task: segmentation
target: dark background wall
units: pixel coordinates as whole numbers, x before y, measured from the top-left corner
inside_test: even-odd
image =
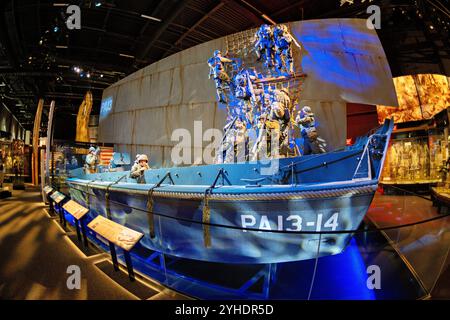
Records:
[[[364,135],[369,131],[374,128],[378,126],[378,119],[376,107],[375,105],[371,105],[351,103],[347,103],[347,139],[352,138],[354,143],[356,137]]]

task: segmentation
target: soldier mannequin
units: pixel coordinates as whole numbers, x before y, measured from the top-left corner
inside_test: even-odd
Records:
[[[214,56],[209,59],[208,63],[210,70],[209,78],[213,77],[215,81],[217,97],[221,103],[227,103],[227,99],[224,91],[225,89],[225,85],[230,85],[231,80],[226,72],[225,68],[224,63],[231,63],[233,60],[226,58],[221,55],[221,51],[215,49]]]
[[[137,163],[136,163],[132,166],[130,174],[131,178],[137,179],[137,183],[145,183],[145,178],[144,173],[145,171],[150,169],[148,165],[148,159],[147,155],[143,154],[140,154],[137,158]]]
[[[85,162],[85,169],[86,173],[90,174],[98,172],[97,171],[97,166],[99,162],[98,155],[100,149],[92,147],[89,148],[89,153],[86,157]]]
[[[300,127],[302,136],[304,141],[303,144],[303,155],[322,153],[326,153],[326,144],[324,140],[318,136],[316,128],[315,119],[314,114],[309,106],[304,106],[298,114],[295,121],[298,126]]]
[[[286,71],[290,73],[294,73],[293,57],[292,50],[292,43],[294,43],[298,48],[302,48],[301,47],[291,34],[290,34],[286,25],[280,25],[275,27],[273,34],[276,52],[275,59],[276,59],[277,67],[281,71],[284,65]]]
[[[255,45],[256,53],[258,60],[264,57],[264,63],[267,68],[272,68],[274,63],[273,64],[274,49],[273,32],[270,26],[263,24],[259,29],[256,34],[256,39]]]

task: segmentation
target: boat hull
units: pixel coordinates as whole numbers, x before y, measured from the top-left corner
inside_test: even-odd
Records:
[[[183,258],[213,262],[228,263],[276,263],[311,259],[320,256],[337,254],[343,251],[351,238],[352,233],[320,233],[320,231],[330,232],[357,229],[369,207],[376,189],[376,182],[319,191],[252,194],[250,193],[231,201],[222,197],[213,197],[208,200],[209,216],[209,224],[203,224],[205,203],[202,194],[173,195],[162,194],[153,196],[152,214],[148,215],[147,206],[148,196],[144,193],[130,193],[119,185],[108,191],[110,201],[106,201],[106,189],[85,183],[72,181],[69,183],[71,198],[90,208],[88,220],[102,215],[144,234],[141,245],[148,249]]]

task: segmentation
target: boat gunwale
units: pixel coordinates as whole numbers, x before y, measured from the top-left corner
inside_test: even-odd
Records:
[[[237,193],[213,192],[208,195],[208,200],[223,201],[236,200],[234,201],[271,200],[320,199],[338,197],[349,197],[357,195],[368,194],[374,193],[378,186],[378,181],[374,179],[363,181],[354,181],[354,186],[347,184],[339,186],[334,185],[332,188],[325,188],[304,190],[292,190],[282,191],[278,190],[258,192],[245,192]],[[148,189],[135,189],[125,188],[119,184],[100,185],[91,180],[85,182],[81,179],[70,179],[68,182],[70,188],[70,184],[78,185],[86,187],[131,194],[148,196],[149,191],[153,188],[154,184],[150,185]],[[164,184],[157,189],[153,189],[152,196],[158,198],[169,198],[195,200],[203,200],[205,197],[205,192],[209,187],[204,185],[204,189],[197,192],[187,191],[186,192],[170,190],[161,190],[162,188],[174,186],[169,184]],[[283,187],[298,187],[298,185],[283,185]],[[244,186],[238,186],[239,189],[250,190]],[[222,189],[218,187],[213,189],[215,191]],[[81,190],[71,187],[72,189]]]

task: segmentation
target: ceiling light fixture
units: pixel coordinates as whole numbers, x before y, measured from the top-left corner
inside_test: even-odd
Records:
[[[143,14],[139,15],[143,18],[156,21],[159,22],[163,21],[162,20],[158,18],[150,16]]]
[[[134,59],[135,57],[131,55],[120,53],[119,55],[123,57],[131,58]]]

